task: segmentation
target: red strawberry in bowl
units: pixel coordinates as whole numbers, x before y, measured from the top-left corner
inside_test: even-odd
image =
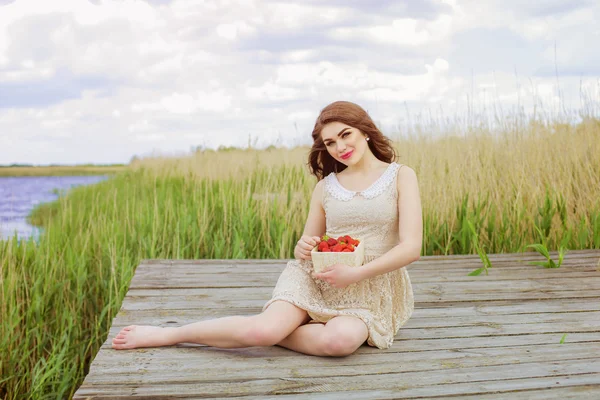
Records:
[[[323,252],[326,248],[331,252],[337,252],[348,251],[353,252],[357,247],[360,243],[360,241],[351,237],[350,235],[344,235],[340,236],[336,239],[327,235],[323,235],[320,242],[317,246],[316,252]]]
[[[313,267],[315,271],[319,272],[331,265],[341,263],[353,267],[358,267],[364,264],[364,244],[358,239],[353,238],[351,235],[341,235],[336,238],[329,235],[322,235],[320,241],[311,252]]]

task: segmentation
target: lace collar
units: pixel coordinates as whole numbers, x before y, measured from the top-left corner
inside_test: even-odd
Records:
[[[325,183],[326,189],[330,195],[336,199],[343,201],[350,201],[358,192],[363,198],[371,199],[376,197],[385,191],[385,190],[392,182],[400,165],[393,161],[387,168],[385,172],[368,188],[359,192],[349,190],[343,187],[338,180],[336,174],[332,171],[325,179]]]

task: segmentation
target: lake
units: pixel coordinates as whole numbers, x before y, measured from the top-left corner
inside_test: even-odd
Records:
[[[108,178],[105,174],[98,176],[52,176],[0,177],[0,239],[11,237],[16,233],[19,239],[37,238],[42,229],[28,225],[26,218],[37,204],[55,201],[59,195],[54,191],[64,192],[73,187],[97,183]]]

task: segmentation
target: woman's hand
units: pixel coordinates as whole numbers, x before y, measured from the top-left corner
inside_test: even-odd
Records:
[[[298,241],[294,251],[294,255],[297,259],[312,260],[311,254],[311,250],[320,243],[320,237],[316,236],[310,237],[312,236],[303,235]]]
[[[359,273],[358,268],[338,263],[328,267],[319,273],[313,271],[312,276],[317,279],[320,279],[328,283],[332,286],[336,288],[342,289],[361,280]]]

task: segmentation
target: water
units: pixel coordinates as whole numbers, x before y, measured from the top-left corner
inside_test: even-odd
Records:
[[[0,240],[16,235],[20,239],[38,238],[43,229],[28,225],[26,218],[37,204],[55,201],[59,197],[54,188],[63,193],[73,187],[97,183],[109,177],[101,174],[101,176],[46,176],[24,177],[0,177]]]

